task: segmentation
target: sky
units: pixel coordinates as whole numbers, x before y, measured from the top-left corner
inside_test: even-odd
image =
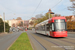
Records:
[[[13,19],[13,18],[16,19],[17,17],[21,17],[23,20],[29,20],[31,17],[35,17],[37,14],[43,14],[43,15],[48,12],[49,9],[51,9],[53,13],[54,12],[55,14],[61,14],[62,16],[69,16],[69,15],[74,15],[72,14],[73,12],[67,9],[67,7],[68,7],[72,5],[72,3],[70,2],[70,0],[42,0],[42,2],[40,3],[40,5],[38,6],[38,5],[41,0],[0,0],[0,15],[2,15],[3,16],[3,13],[5,13],[5,18],[7,20]],[[39,7],[36,9],[37,6]],[[35,11],[35,9],[37,10]],[[36,12],[34,13],[34,11]],[[58,4],[59,3],[59,4]],[[33,14],[34,13],[34,14]]]

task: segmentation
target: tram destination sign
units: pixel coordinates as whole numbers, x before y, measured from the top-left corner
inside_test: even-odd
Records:
[[[56,20],[53,21],[57,22],[65,22],[65,20],[63,19],[60,19]]]

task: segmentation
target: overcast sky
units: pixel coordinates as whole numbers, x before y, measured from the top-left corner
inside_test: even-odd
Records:
[[[56,13],[56,14],[61,14],[62,16],[69,16],[69,15],[72,15],[72,11],[67,10],[67,7],[73,4],[70,2],[70,0],[62,0],[62,1],[61,0],[42,0],[41,4],[39,6],[35,12],[34,14],[33,13],[36,8],[41,0],[0,0],[0,15],[2,15],[3,16],[3,12],[5,12],[5,17],[6,17],[6,20],[12,19],[15,18],[16,19],[17,17],[21,17],[23,20],[27,20],[30,19],[31,17],[35,17],[37,14],[41,14],[41,13],[44,14],[47,13],[50,8],[52,10],[52,12]],[[57,4],[58,2],[59,4]],[[32,16],[32,14],[34,15]],[[52,8],[52,7],[54,7]],[[60,1],[61,1],[61,2]],[[60,3],[59,3],[60,2]],[[57,4],[57,5],[56,4]],[[55,6],[56,5],[56,6]]]

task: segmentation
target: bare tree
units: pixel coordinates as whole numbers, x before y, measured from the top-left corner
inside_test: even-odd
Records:
[[[33,25],[35,23],[32,21],[28,24]]]
[[[41,14],[39,14],[34,17],[39,18],[40,18],[44,15]]]
[[[69,0],[72,2],[72,6],[69,6],[68,9],[69,10],[73,11],[74,17],[75,15],[75,0]]]

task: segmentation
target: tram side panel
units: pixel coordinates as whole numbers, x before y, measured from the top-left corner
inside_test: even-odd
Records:
[[[37,33],[44,34],[45,36],[45,26],[39,26],[35,28]]]

